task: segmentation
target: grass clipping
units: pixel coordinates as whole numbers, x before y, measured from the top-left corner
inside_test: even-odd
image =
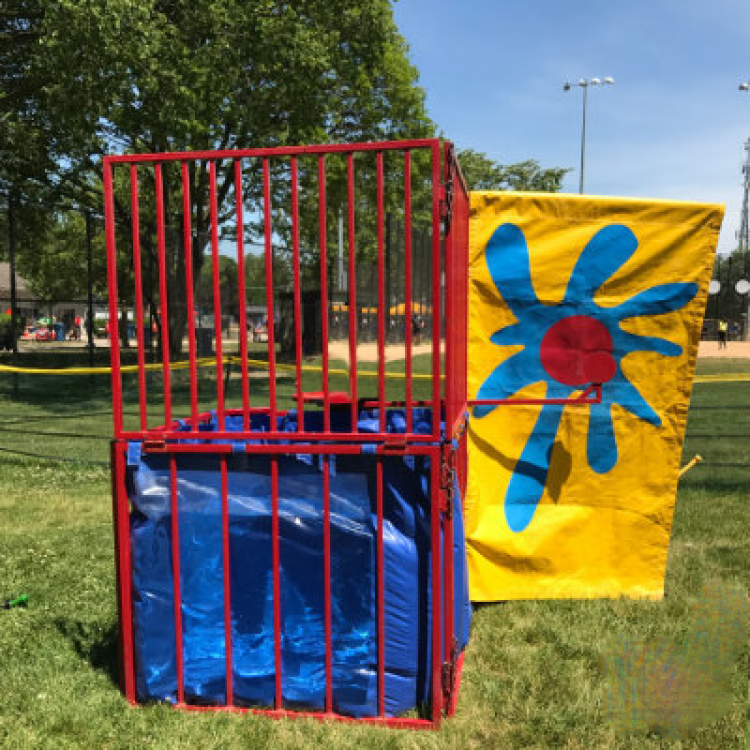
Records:
[[[625,638],[613,645],[608,663],[610,686],[608,711],[609,717],[617,730],[625,734],[656,734],[670,739],[685,738],[700,728],[713,723],[730,711],[732,704],[732,677],[747,637],[747,600],[741,589],[715,583],[703,587],[695,615],[695,620],[684,643],[678,644],[664,638],[640,641]]]

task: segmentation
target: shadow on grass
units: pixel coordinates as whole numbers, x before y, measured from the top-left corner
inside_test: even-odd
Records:
[[[112,683],[119,687],[120,681],[120,672],[118,652],[118,638],[117,625],[113,624],[103,628],[96,624],[63,618],[56,618],[54,624],[58,631],[72,646],[76,654],[93,668],[106,674]]]

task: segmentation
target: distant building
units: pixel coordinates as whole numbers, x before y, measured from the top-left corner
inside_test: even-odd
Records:
[[[37,302],[25,279],[16,272],[15,276],[17,308],[20,314],[26,316],[30,317],[34,315],[37,309]],[[0,302],[3,312],[10,308],[11,300],[11,284],[10,263],[6,262],[0,262]]]
[[[19,314],[29,320],[50,314],[54,315],[61,319],[73,319],[77,316],[84,318],[86,314],[87,304],[85,300],[75,300],[58,302],[51,305],[47,302],[39,299],[32,292],[27,281],[16,272],[15,276],[16,286],[16,303]],[[0,312],[5,312],[11,308],[10,267],[9,262],[0,262]],[[94,310],[107,309],[96,303]]]

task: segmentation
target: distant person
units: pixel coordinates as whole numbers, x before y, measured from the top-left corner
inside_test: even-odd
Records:
[[[727,344],[728,326],[728,322],[723,318],[719,320],[718,327],[718,339],[719,349],[726,349]]]
[[[415,345],[419,345],[421,342],[422,331],[424,326],[424,322],[420,314],[412,318],[412,333]]]

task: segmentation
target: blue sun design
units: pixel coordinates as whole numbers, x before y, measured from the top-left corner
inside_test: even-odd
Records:
[[[580,253],[562,301],[554,306],[539,301],[531,281],[528,249],[524,235],[516,225],[508,223],[497,227],[485,248],[488,270],[498,292],[518,321],[495,332],[489,340],[498,346],[521,345],[525,347],[498,365],[478,390],[477,400],[508,398],[527,385],[547,382],[546,399],[564,399],[592,383],[603,383],[601,403],[591,405],[587,442],[587,463],[596,473],[605,474],[615,466],[618,456],[611,411],[613,405],[619,405],[650,425],[661,426],[661,418],[626,377],[621,366],[622,358],[633,352],[652,352],[671,357],[680,355],[683,348],[663,338],[636,335],[621,329],[620,322],[638,316],[659,315],[679,310],[694,298],[699,288],[694,283],[671,283],[652,287],[613,307],[602,307],[593,299],[602,285],[631,258],[639,245],[635,234],[625,225],[613,224],[599,230]],[[565,406],[546,403],[541,410],[513,472],[505,499],[505,514],[509,526],[515,533],[524,530],[532,520],[545,489],[553,447]],[[497,407],[490,405],[475,405],[472,416],[482,418]]]

